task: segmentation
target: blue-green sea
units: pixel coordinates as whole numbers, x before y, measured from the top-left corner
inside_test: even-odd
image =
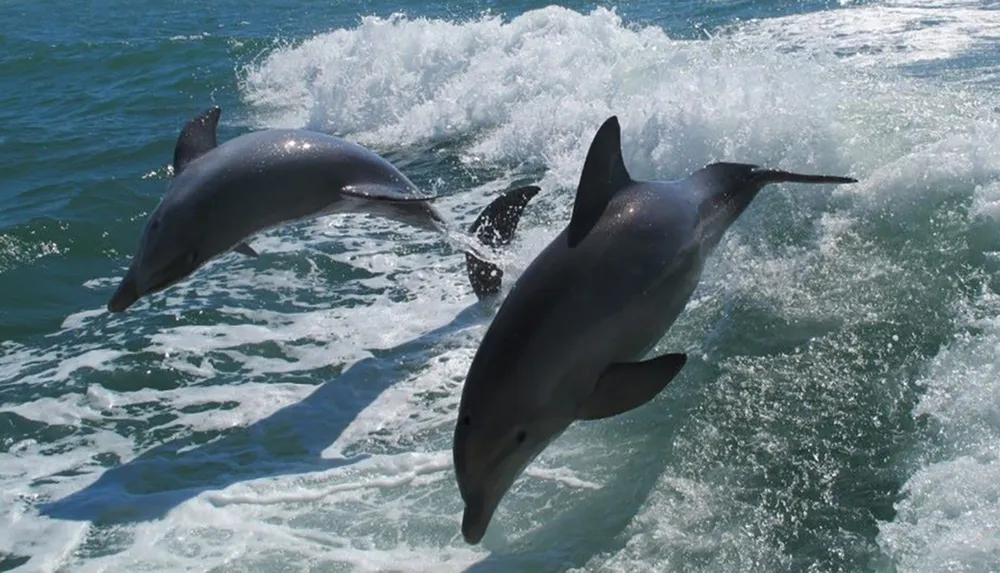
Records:
[[[983,0],[575,2],[559,6],[535,2],[85,1],[3,0],[0,4],[0,571],[799,572],[997,572],[1000,562],[1000,5]],[[678,179],[714,160],[856,177],[848,186],[773,185],[764,190],[715,251],[693,300],[654,352],[688,352],[681,375],[652,403],[614,419],[576,423],[529,466],[505,498],[481,545],[465,545],[459,530],[462,508],[451,463],[452,432],[464,376],[495,308],[475,303],[462,252],[434,233],[363,215],[335,215],[267,232],[251,240],[260,258],[226,254],[182,282],[115,315],[104,308],[137,247],[142,226],[167,187],[176,137],[185,122],[212,105],[221,105],[220,142],[257,128],[296,127],[336,134],[376,150],[405,172],[455,225],[466,227],[499,191],[526,182],[541,186],[503,260],[507,287],[567,222],[587,146],[606,117],[620,117],[625,163],[636,179]]]

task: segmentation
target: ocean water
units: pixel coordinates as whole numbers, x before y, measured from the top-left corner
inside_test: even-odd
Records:
[[[981,1],[701,1],[604,3],[466,2],[87,2],[76,4],[8,0],[0,12],[0,571],[622,571],[1000,571],[1000,6]],[[340,215],[281,229],[252,240],[260,259],[226,255],[188,280],[115,316],[103,309],[166,185],[175,138],[184,122],[213,103],[223,106],[220,141],[259,127],[304,127],[334,133],[371,147],[399,165],[456,224],[467,225],[497,192],[516,182],[542,185],[505,260],[508,285],[567,221],[585,151],[599,124],[612,113],[621,118],[625,161],[636,178],[675,179],[719,159],[857,177],[859,184],[837,187],[783,185],[766,188],[718,248],[690,305],[656,351],[687,351],[692,359],[666,392],[640,410],[609,420],[576,424],[537,459],[507,495],[482,545],[467,546],[458,533],[462,507],[451,467],[451,436],[462,380],[494,309],[475,303],[460,253],[430,233],[359,215]]]

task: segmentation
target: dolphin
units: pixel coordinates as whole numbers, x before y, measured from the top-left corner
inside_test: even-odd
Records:
[[[173,161],[173,180],[143,230],[137,252],[106,307],[111,312],[123,312],[142,297],[161,291],[183,280],[211,260],[231,250],[253,258],[259,255],[246,241],[255,234],[290,223],[342,212],[362,212],[381,216],[421,228],[449,233],[448,225],[429,201],[436,197],[423,193],[389,161],[360,145],[326,134],[298,129],[271,129],[248,133],[218,145],[216,132],[222,108],[213,106],[188,122],[177,139]],[[496,199],[473,225],[472,232],[481,231],[479,239],[490,247],[509,243],[525,205],[538,192],[538,187],[528,186],[508,191]],[[502,272],[492,263],[467,253],[469,276],[479,299],[498,293]]]
[[[652,400],[683,369],[686,353],[671,353],[643,360],[681,313],[699,282],[706,259],[765,184],[782,182],[854,184],[855,178],[793,173],[737,163],[713,163],[680,180],[667,182],[634,181],[622,161],[620,124],[614,115],[599,128],[586,156],[568,226],[535,258],[511,288],[480,343],[464,382],[453,438],[453,459],[458,487],[465,506],[460,530],[466,542],[475,545],[482,539],[500,501],[525,467],[575,420],[599,420],[627,412]]]

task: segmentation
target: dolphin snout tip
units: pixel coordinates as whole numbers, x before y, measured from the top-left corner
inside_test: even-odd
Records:
[[[107,305],[107,310],[112,313],[119,313],[123,312],[136,302],[137,298],[131,297],[118,296],[117,293],[109,301]]]
[[[483,512],[468,504],[464,510],[461,528],[462,535],[466,542],[471,545],[475,545],[479,543],[484,536],[488,522],[482,519]]]
[[[139,298],[138,287],[130,272],[122,281],[110,299],[107,305],[107,310],[112,313],[118,313],[123,312],[135,303]]]
[[[476,545],[483,539],[492,519],[495,508],[495,505],[488,504],[485,498],[475,495],[472,499],[467,499],[462,519],[461,530],[463,537],[468,544],[472,545]]]

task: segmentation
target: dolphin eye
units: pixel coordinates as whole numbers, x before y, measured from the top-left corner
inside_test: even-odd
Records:
[[[193,266],[195,263],[197,259],[197,253],[196,251],[192,251],[188,254],[187,258],[187,262],[189,266]]]
[[[470,415],[466,414],[461,419],[461,423],[466,426],[470,426],[472,422],[471,417]]]
[[[524,430],[520,430],[516,435],[516,440],[518,444],[524,443],[526,439],[526,433]]]

